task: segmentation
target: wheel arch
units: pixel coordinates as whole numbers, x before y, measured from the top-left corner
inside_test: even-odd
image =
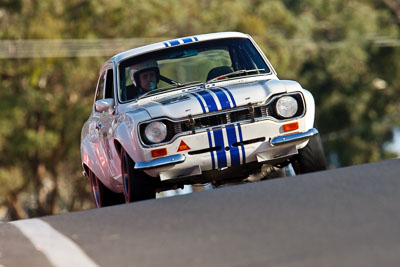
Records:
[[[114,139],[114,143],[113,141],[115,148],[115,149],[117,153],[121,160],[121,152],[123,148],[122,145],[118,139]]]
[[[144,156],[142,152],[140,143],[136,132],[134,127],[128,123],[124,122],[119,125],[116,129],[114,133],[114,139],[113,141],[115,149],[119,157],[123,148],[131,158],[135,162],[144,160]],[[133,123],[132,121],[129,123]]]
[[[88,179],[90,182],[89,172],[92,172],[102,183],[113,191],[118,192],[119,190],[113,181],[113,180],[107,178],[104,173],[101,167],[101,163],[100,163],[96,154],[93,150],[94,148],[90,146],[86,139],[82,143],[81,150],[82,162],[82,166],[84,174]]]
[[[84,172],[86,173],[87,178],[89,178],[89,171],[93,172],[100,180],[104,176],[102,170],[100,169],[97,157],[89,143],[87,139],[86,139],[82,142],[81,149],[82,167]]]
[[[304,89],[303,88],[303,93],[305,101],[306,111],[306,128],[308,129],[312,129],[310,128],[314,127],[315,117],[315,101],[313,95],[308,90]]]

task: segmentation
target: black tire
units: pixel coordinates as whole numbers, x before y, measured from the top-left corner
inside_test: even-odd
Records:
[[[294,158],[296,159],[295,166],[296,164],[295,170],[297,174],[314,172],[318,171],[327,170],[327,165],[323,148],[320,136],[317,134],[310,138],[308,144],[303,148],[299,150],[298,155]]]
[[[89,170],[88,174],[91,185],[91,190],[93,198],[94,201],[97,208],[98,208],[115,205],[122,204],[124,203],[124,198],[123,194],[113,192],[104,185],[93,172]]]
[[[125,150],[121,149],[121,165],[122,177],[124,189],[125,202],[128,203],[144,200],[150,199],[154,199],[156,197],[155,182],[155,178],[149,176],[142,171],[136,170],[134,168],[134,162],[126,152]]]

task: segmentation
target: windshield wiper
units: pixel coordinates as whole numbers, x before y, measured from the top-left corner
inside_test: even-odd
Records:
[[[192,82],[181,83],[177,82],[173,84],[168,86],[155,89],[154,89],[150,91],[145,93],[137,98],[137,99],[141,99],[145,97],[150,96],[154,94],[157,94],[163,91],[167,91],[169,89],[178,89],[182,87],[194,84],[200,84],[203,82],[199,81],[190,81]]]
[[[200,84],[203,82],[199,81],[190,81],[192,82],[187,82],[183,83],[177,82],[168,86],[164,87],[161,88],[163,89],[180,88],[186,86],[196,84]]]
[[[252,74],[258,74],[265,73],[265,69],[254,69],[250,70],[240,70],[225,74],[218,76],[206,82],[205,84],[207,84],[214,81],[221,80],[226,78],[230,78],[240,76]]]
[[[149,96],[153,94],[157,94],[157,93],[162,91],[165,89],[161,88],[157,88],[159,89],[154,89],[145,93],[137,98],[137,99],[141,99],[145,97]]]

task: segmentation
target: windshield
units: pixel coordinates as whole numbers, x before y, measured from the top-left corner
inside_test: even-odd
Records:
[[[266,64],[250,40],[241,38],[229,38],[196,43],[168,48],[158,51],[127,59],[121,62],[119,66],[120,83],[119,96],[120,101],[124,102],[156,94],[190,85],[200,84],[217,78],[223,75],[243,70],[238,74],[248,75],[252,75],[260,73],[269,73],[270,71]],[[235,77],[235,75],[228,76],[226,77]],[[252,70],[263,70],[255,72]]]

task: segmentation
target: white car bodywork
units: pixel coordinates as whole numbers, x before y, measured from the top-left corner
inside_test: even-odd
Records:
[[[306,146],[309,138],[319,132],[313,128],[315,108],[313,96],[298,83],[294,81],[279,80],[271,64],[250,36],[241,33],[227,32],[181,38],[137,48],[118,54],[105,63],[101,69],[93,110],[88,120],[83,126],[81,140],[81,153],[84,172],[92,171],[103,184],[114,192],[123,192],[123,182],[121,178],[121,167],[120,152],[122,148],[135,163],[135,169],[140,170],[153,177],[159,177],[161,182],[180,183],[208,182],[217,179],[224,179],[239,170],[246,172],[244,166],[252,164],[274,164],[279,163],[297,154],[298,150]],[[270,70],[266,73],[236,77],[232,79],[225,79],[186,86],[131,101],[121,101],[120,65],[122,61],[141,55],[195,43],[228,38],[242,38],[250,41]],[[140,125],[152,121],[161,121],[173,126],[175,133],[170,140],[156,144],[149,144],[143,141]],[[271,109],[275,109],[276,100],[284,95],[295,96],[299,104],[300,113],[290,118],[278,118]],[[159,157],[151,156],[154,150],[168,153]],[[208,121],[225,118],[224,123],[215,125]],[[296,126],[287,130],[283,125]],[[190,129],[182,129],[187,124]],[[238,118],[232,122],[230,118]]]

